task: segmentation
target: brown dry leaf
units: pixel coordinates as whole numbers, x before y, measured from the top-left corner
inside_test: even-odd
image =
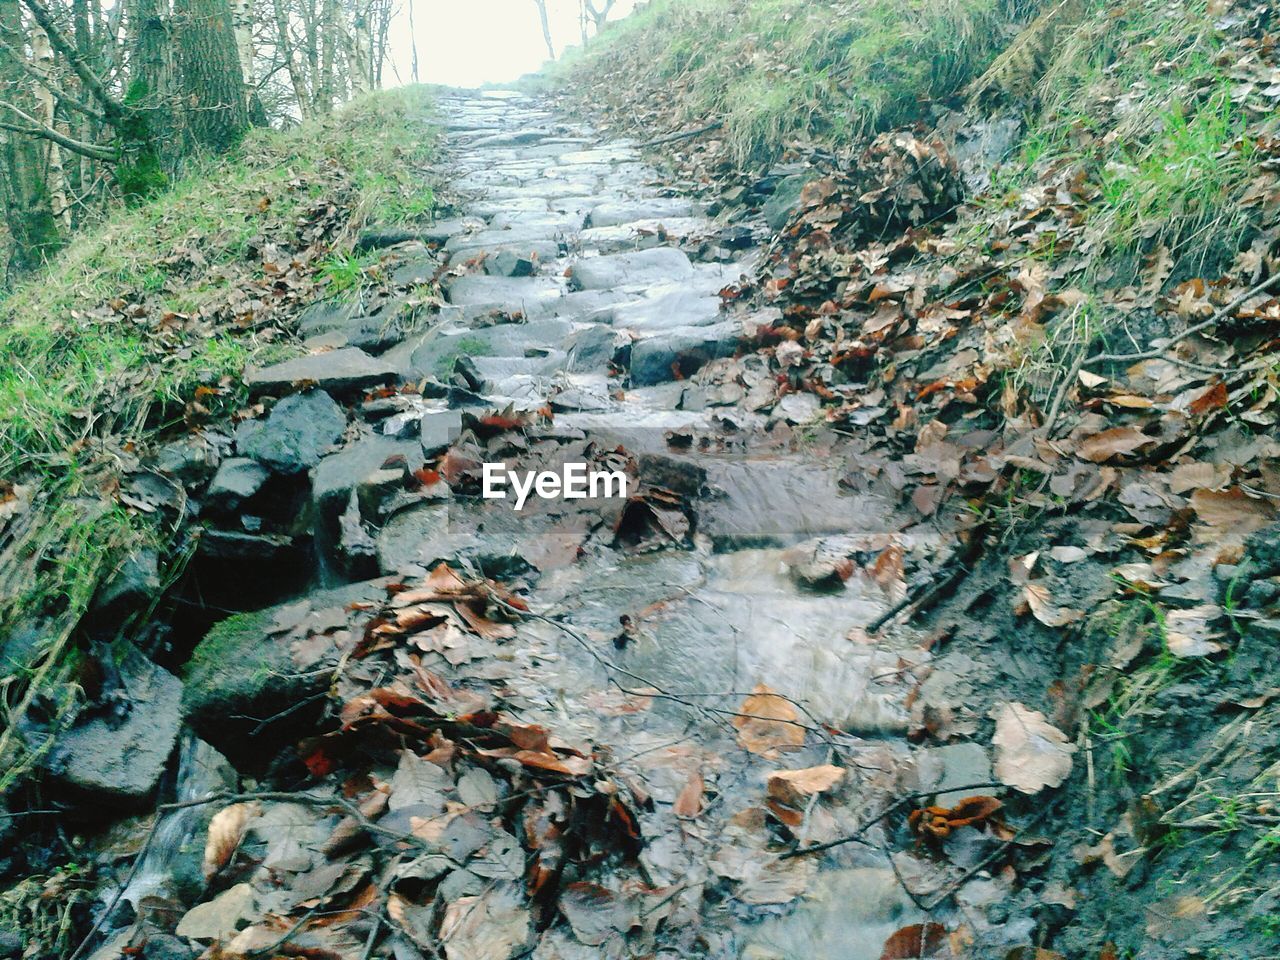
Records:
[[[1229,528],[1236,535],[1243,536],[1256,531],[1274,519],[1276,511],[1272,505],[1260,499],[1254,499],[1237,487],[1222,491],[1204,489],[1198,490],[1191,496],[1191,504],[1200,519],[1211,526]]]
[[[218,873],[230,860],[241,840],[247,823],[261,812],[261,805],[256,801],[231,804],[217,812],[211,819],[209,824],[202,867],[206,882]]]
[[[1126,854],[1117,853],[1114,843],[1115,833],[1107,833],[1097,845],[1079,844],[1072,848],[1072,852],[1079,864],[1087,865],[1101,861],[1113,875],[1121,879],[1125,878],[1139,862],[1143,850],[1132,851]]]
[[[491,887],[479,896],[464,896],[449,904],[440,927],[439,939],[449,960],[508,960],[524,952],[530,936],[530,914],[518,889],[511,883]]]
[[[700,770],[696,770],[691,773],[687,782],[676,799],[673,809],[675,816],[683,818],[694,818],[701,812],[702,808],[705,789],[705,783]]]
[[[1168,943],[1172,943],[1184,940],[1202,929],[1208,908],[1203,899],[1189,895],[1180,895],[1158,901],[1146,907],[1147,922],[1146,931],[1149,936]]]
[[[735,716],[732,721],[738,732],[739,742],[749,751],[767,757],[774,757],[780,752],[797,749],[803,745],[806,730],[799,723],[798,713],[794,705],[765,685],[759,684],[743,702],[739,710],[740,716]]]
[[[1217,641],[1223,634],[1211,626],[1223,616],[1222,608],[1212,604],[1204,604],[1190,608],[1169,611],[1165,613],[1166,644],[1169,651],[1179,657],[1194,657],[1211,655],[1222,651],[1225,647]]]
[[[1153,442],[1152,438],[1148,437],[1135,427],[1119,427],[1103,431],[1086,438],[1079,444],[1077,452],[1082,457],[1094,463],[1101,463],[1119,455],[1129,453]]]
[[[1000,781],[1024,793],[1035,794],[1048,787],[1056,787],[1066,780],[1072,770],[1072,755],[1076,749],[1062,732],[1048,722],[1044,715],[1016,702],[1005,703],[996,716],[996,730],[992,741],[995,748],[995,775]]]
[[[958,955],[952,950],[951,938],[943,925],[932,922],[926,922],[906,926],[893,933],[884,944],[880,960],[947,960]]]
[[[1029,583],[1023,586],[1023,597],[1029,610],[1038,621],[1050,627],[1060,627],[1084,618],[1084,611],[1078,609],[1056,606],[1051,602],[1048,588],[1041,583]]]
[[[1067,960],[1063,954],[1043,948],[1028,945],[1014,948],[1006,955],[1005,960]]]
[[[769,775],[767,790],[770,799],[794,807],[803,806],[811,796],[822,793],[830,789],[844,777],[844,768],[832,765],[822,765],[805,769],[775,772]]]

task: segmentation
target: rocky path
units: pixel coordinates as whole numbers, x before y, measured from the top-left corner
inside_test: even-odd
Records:
[[[145,925],[156,896],[187,903],[175,935],[246,955],[292,927],[296,942],[350,956],[446,955],[450,960],[657,955],[878,958],[889,934],[924,917],[920,903],[949,889],[953,878],[912,852],[890,865],[885,848],[910,849],[898,817],[825,854],[785,858],[788,849],[838,839],[902,793],[989,781],[986,753],[972,744],[916,751],[905,739],[913,701],[928,678],[929,652],[906,630],[873,639],[865,628],[903,595],[902,551],[929,547],[934,535],[907,527],[861,476],[855,439],[827,430],[812,395],[786,392],[754,349],[755,329],[772,318],[741,311],[719,292],[754,267],[753,231],[716,225],[690,200],[668,194],[635,145],[605,141],[521,96],[445,96],[441,104],[464,214],[410,238],[372,232],[361,243],[386,248],[398,299],[316,305],[301,319],[310,354],[246,376],[256,393],[287,397],[241,427],[201,501],[211,526],[198,565],[212,594],[267,595],[295,570],[313,584],[278,606],[224,620],[198,645],[184,675],[183,722],[264,785],[308,791],[306,799],[247,800],[241,817],[169,813],[124,895]],[[575,461],[625,469],[635,484],[628,499],[532,500],[525,510],[478,496],[482,462],[535,470]],[[187,801],[238,779],[215,751],[187,747],[177,795]],[[306,913],[366,890],[379,918],[310,926]],[[369,851],[334,841],[346,821],[317,797],[352,797],[374,841]],[[193,880],[192,839],[234,822],[236,844]],[[989,879],[957,901],[982,930],[981,906],[1004,895]],[[447,304],[415,299],[415,282],[441,279]],[[103,958],[137,941],[137,925],[116,932]],[[349,737],[373,728],[381,739],[352,748]],[[552,832],[565,853],[548,868]],[[320,723],[328,702],[341,723]]]

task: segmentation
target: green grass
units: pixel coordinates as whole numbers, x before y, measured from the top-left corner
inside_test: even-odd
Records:
[[[1017,155],[1006,167],[998,182],[1011,189],[1036,183],[1047,170],[1073,164],[1082,167],[1098,191],[1084,209],[1096,272],[1115,273],[1116,257],[1145,254],[1165,246],[1184,274],[1214,274],[1226,266],[1253,216],[1237,204],[1247,185],[1260,173],[1261,157],[1246,133],[1247,116],[1232,101],[1232,82],[1222,56],[1223,38],[1214,28],[1207,0],[1133,0],[1118,7],[1095,3],[1076,28],[1058,42],[1037,88],[1038,101]],[[1116,279],[1130,279],[1122,269]]]
[[[554,66],[541,82],[593,91],[592,96],[635,101],[635,81],[648,86],[638,93],[656,102],[672,101],[677,122],[692,126],[719,118],[740,162],[769,160],[790,140],[814,138],[842,144],[868,132],[918,118],[926,100],[948,98],[982,70],[999,50],[1014,3],[997,0],[858,0],[655,0],[648,7],[618,23],[593,44]]]
[[[37,657],[24,675],[6,680],[6,713],[0,717],[0,767],[4,787],[38,761],[38,748],[23,747],[13,732],[35,692],[48,691],[61,702],[70,658],[68,641],[98,587],[129,549],[148,539],[160,547],[172,531],[155,529],[160,516],[122,507],[114,496],[121,472],[156,443],[186,430],[196,401],[200,418],[217,422],[247,401],[239,376],[247,365],[270,362],[292,353],[287,311],[273,316],[269,334],[237,323],[239,304],[272,296],[273,263],[313,257],[303,270],[322,293],[360,284],[373,260],[350,255],[356,234],[366,222],[389,224],[427,218],[435,197],[426,179],[435,144],[430,97],[422,87],[369,96],[324,119],[283,132],[255,131],[232,157],[195,168],[168,190],[142,203],[109,211],[100,224],[84,231],[44,270],[0,299],[0,480],[32,489],[30,513],[14,520],[6,555],[12,569],[0,571],[0,645],[18,623],[38,628]],[[166,557],[166,575],[181,569],[185,557]]]
[[[254,240],[268,230],[273,241],[286,245],[323,196],[344,205],[349,219],[321,269],[336,290],[354,285],[364,264],[349,257],[349,243],[360,224],[370,219],[390,223],[426,217],[433,206],[432,191],[422,183],[421,167],[431,156],[433,140],[422,125],[430,104],[420,90],[402,90],[361,100],[334,116],[283,132],[256,132],[233,159],[193,171],[168,192],[132,210],[119,210],[97,227],[78,236],[49,269],[0,300],[0,477],[11,477],[29,467],[64,462],[86,438],[123,432],[133,439],[168,424],[197,386],[237,376],[246,364],[281,349],[248,333],[217,331],[193,337],[177,351],[148,325],[139,325],[109,306],[114,300],[129,304],[161,298],[162,308],[188,315],[215,308],[232,293],[239,275],[218,268],[242,265]],[[193,268],[183,254],[193,250],[205,267]]]

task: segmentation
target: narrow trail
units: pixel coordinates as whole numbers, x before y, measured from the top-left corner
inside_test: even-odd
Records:
[[[904,796],[990,781],[987,754],[975,745],[917,749],[906,741],[913,700],[931,673],[928,649],[910,629],[866,630],[901,598],[903,552],[936,547],[939,535],[904,521],[859,470],[857,438],[829,430],[812,395],[778,393],[776,378],[751,348],[755,327],[769,320],[718,294],[754,268],[751,231],[722,229],[687,199],[669,194],[633,144],[605,140],[520,95],[442,96],[440,105],[463,214],[427,231],[441,253],[392,251],[387,263],[400,285],[442,275],[447,304],[395,325],[367,304],[319,304],[300,319],[310,356],[246,375],[253,389],[313,382],[237,433],[237,453],[270,463],[298,454],[298,436],[331,419],[341,449],[316,455],[302,487],[233,486],[238,477],[266,473],[247,459],[224,460],[207,501],[233,506],[206,537],[219,549],[281,535],[232,515],[270,494],[276,504],[309,497],[311,588],[284,604],[220,623],[200,645],[185,673],[184,717],[195,733],[273,787],[307,785],[303,804],[273,793],[240,828],[260,860],[232,859],[176,932],[207,941],[240,928],[231,950],[263,949],[290,922],[296,943],[343,951],[347,931],[308,928],[301,890],[336,889],[337,814],[320,815],[326,790],[380,810],[374,851],[344,867],[382,877],[371,889],[404,934],[421,947],[440,931],[448,960],[526,955],[551,959],[671,951],[677,956],[876,959],[893,931],[923,918],[932,899],[945,917],[962,870],[938,867],[909,851],[904,815],[874,819]],[[639,485],[628,498],[531,499],[525,509],[476,495],[481,463],[496,460],[527,470],[575,462],[625,466]],[[167,814],[124,896],[142,912],[152,896],[182,898],[181,862],[207,823],[184,808]],[[438,587],[442,562],[473,584],[481,577],[517,590],[526,611],[495,595],[501,626],[453,601],[461,580]],[[188,747],[173,793],[189,803],[229,780],[220,758]],[[567,810],[624,788],[636,810],[632,827],[575,827]],[[539,824],[560,822],[575,856],[553,868],[559,895],[539,894],[552,837]],[[541,747],[495,754],[476,746],[493,728],[492,715]],[[352,423],[334,402],[389,378],[427,389],[363,394]],[[339,702],[342,729],[313,737],[324,701]],[[235,589],[247,596],[271,573],[238,563]],[[858,839],[809,856],[787,853],[854,833]],[[548,770],[591,776],[577,785],[536,780]],[[434,851],[410,864],[398,835]],[[351,950],[364,957],[381,936],[377,924]],[[376,742],[351,748],[340,738],[364,729]],[[416,905],[425,881],[438,882],[427,908]],[[477,818],[503,796],[503,818]],[[358,756],[370,757],[359,778],[349,772]],[[987,901],[1005,896],[985,879]]]
[[[753,269],[758,252],[735,230],[731,244],[693,202],[667,192],[633,143],[599,141],[587,127],[558,117],[521,96],[443,98],[441,106],[457,171],[451,188],[475,194],[465,213],[479,221],[447,242],[451,266],[470,262],[479,268],[447,283],[446,322],[393,356],[458,356],[457,369],[491,408],[553,409],[555,431],[606,447],[620,443],[641,456],[640,479],[690,493],[690,548],[636,552],[582,547],[608,539],[583,515],[522,518],[495,536],[513,554],[539,558],[544,572],[531,596],[534,610],[550,619],[522,628],[518,665],[505,682],[525,706],[521,717],[608,747],[621,771],[643,785],[657,806],[643,827],[651,845],[640,855],[649,884],[685,888],[684,904],[729,943],[754,944],[745,955],[875,957],[892,931],[923,917],[880,852],[852,847],[832,857],[826,874],[804,860],[778,861],[764,829],[741,830],[759,814],[768,772],[834,763],[847,773],[829,803],[811,803],[797,832],[804,843],[822,843],[846,832],[904,787],[941,787],[988,779],[988,771],[958,763],[922,785],[915,777],[906,742],[909,695],[928,657],[905,637],[873,641],[861,630],[896,601],[862,569],[842,583],[841,562],[915,544],[884,499],[851,493],[844,481],[858,472],[858,461],[841,437],[823,432],[816,398],[799,394],[755,405],[751,385],[767,378],[764,368],[733,359],[765,317],[729,313],[718,292]],[[805,746],[764,758],[742,749],[732,722],[748,694],[761,683],[797,704]],[[671,809],[693,775],[707,782],[707,808],[697,821],[677,820]],[[754,928],[740,923],[791,902],[797,893],[808,901],[796,915]],[[710,906],[701,894],[727,874],[742,881],[737,897]],[[663,690],[649,710],[629,713],[625,691]],[[523,322],[492,324],[497,315]],[[726,848],[755,862],[738,863]]]

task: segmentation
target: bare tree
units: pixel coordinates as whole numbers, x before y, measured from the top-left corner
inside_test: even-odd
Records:
[[[593,0],[583,0],[584,6],[594,25],[597,36],[604,27],[610,13],[615,5],[616,0],[604,0],[603,7],[597,8]]]
[[[340,101],[380,86],[391,22],[399,0],[0,0],[0,208],[15,252],[11,264],[21,270],[39,265],[99,203],[114,195],[139,196],[163,187],[192,149],[219,151],[235,146],[251,122],[285,124],[331,110]]]
[[[556,55],[549,22],[546,0],[533,0],[537,9],[544,41],[546,45],[549,59],[556,60]]]

